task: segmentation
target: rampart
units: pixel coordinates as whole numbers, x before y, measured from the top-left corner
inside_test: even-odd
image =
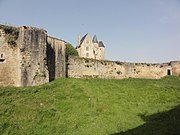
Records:
[[[6,86],[10,85],[17,86],[31,86],[43,84],[55,79],[65,76],[66,71],[65,62],[65,41],[51,37],[47,36],[47,32],[45,30],[32,27],[28,27],[24,26],[19,28],[10,26],[0,25],[0,85]]]
[[[172,75],[179,76],[180,74],[180,61],[173,61],[171,62],[170,62],[172,69]]]
[[[43,84],[49,81],[48,70],[47,70],[46,51],[46,43],[47,33],[45,30],[29,27],[21,27],[20,29],[18,41],[18,47],[20,55],[19,61],[20,59],[21,78],[21,86],[32,86],[36,85]]]
[[[48,63],[49,77],[50,81],[51,81],[58,78],[62,77],[66,77],[66,58],[65,54],[66,55],[65,51],[66,43],[64,40],[62,40],[52,37],[48,36],[47,41],[48,45],[47,43],[47,55]]]
[[[21,55],[20,54],[20,50],[18,48],[17,44],[9,44],[8,41],[10,41],[10,38],[14,38],[8,35],[8,31],[4,28],[6,27],[2,25],[0,25],[0,85],[10,85],[15,84],[13,85],[20,86],[21,84],[21,72],[20,59]],[[15,34],[15,35],[19,35],[19,32]],[[14,39],[17,40],[17,37]]]
[[[68,64],[68,77],[77,78],[95,78],[114,79],[133,78],[145,78],[158,79],[167,75],[180,75],[180,62],[174,62],[159,64],[136,63],[131,63],[115,61],[102,61],[91,59],[82,58],[76,57],[69,57]]]

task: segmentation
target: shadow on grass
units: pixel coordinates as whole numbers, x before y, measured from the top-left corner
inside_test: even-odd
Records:
[[[173,109],[166,112],[159,113],[149,116],[145,116],[141,115],[140,117],[146,122],[145,124],[133,129],[128,130],[128,131],[112,134],[113,135],[180,135],[180,105]]]

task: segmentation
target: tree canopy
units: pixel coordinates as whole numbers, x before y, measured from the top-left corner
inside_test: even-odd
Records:
[[[78,53],[76,49],[69,43],[67,43],[66,46],[66,55],[67,57],[71,55],[76,56],[78,56]]]

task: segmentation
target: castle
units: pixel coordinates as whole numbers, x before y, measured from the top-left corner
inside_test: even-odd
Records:
[[[66,59],[66,41],[53,37],[49,36],[46,30],[27,26],[17,27],[8,26],[4,25],[0,25],[0,86],[31,86],[40,85],[48,82],[62,77],[83,78],[98,78],[111,79],[134,78],[147,78],[158,79],[165,76],[170,75],[180,76],[180,61],[173,61],[165,63],[156,64],[144,63],[133,63],[114,61],[110,61],[104,60],[104,47],[103,43],[98,41],[95,35],[92,41],[88,33],[81,39],[79,37],[77,50],[80,56],[80,57],[71,56]]]
[[[104,53],[105,51],[105,47],[102,41],[98,42],[96,35],[94,35],[93,40],[91,38],[89,34],[87,33],[84,37],[83,36],[81,40],[80,35],[78,37],[78,44],[76,48],[80,57],[87,58],[95,59],[99,60],[103,60],[105,55]]]

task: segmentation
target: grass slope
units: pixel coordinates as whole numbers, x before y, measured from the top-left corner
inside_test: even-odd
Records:
[[[41,135],[57,135],[61,134],[70,135],[111,135],[109,134],[119,135],[180,135],[180,129],[180,77],[174,77],[170,76],[159,80],[141,79],[110,80],[104,80],[98,79],[90,80],[82,79],[60,79],[44,85],[35,87],[16,88],[14,87],[0,87],[0,134],[5,135],[9,134],[26,135],[34,134]]]

